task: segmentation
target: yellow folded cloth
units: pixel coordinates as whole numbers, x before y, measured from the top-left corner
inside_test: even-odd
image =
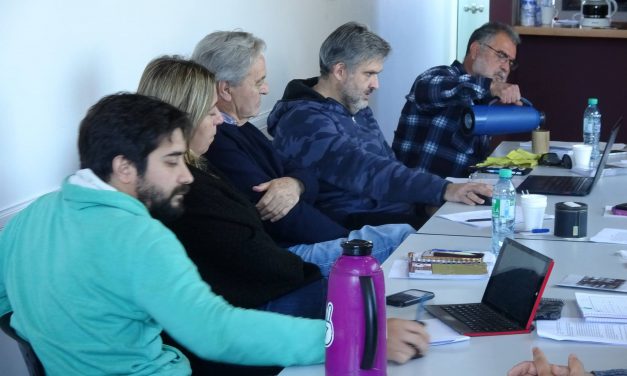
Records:
[[[477,164],[478,167],[494,166],[509,167],[520,167],[524,168],[529,167],[534,167],[538,165],[538,161],[541,155],[539,154],[534,154],[527,151],[519,148],[510,152],[504,157],[489,157],[483,162]]]

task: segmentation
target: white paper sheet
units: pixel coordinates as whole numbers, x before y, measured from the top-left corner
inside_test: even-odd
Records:
[[[610,228],[603,228],[599,233],[594,236],[590,238],[590,241],[597,242],[609,243],[622,244],[627,244],[627,230],[618,229]]]
[[[562,318],[558,320],[540,320],[536,321],[537,332],[540,337],[549,338],[557,340],[566,340],[582,342],[590,342],[623,345],[627,346],[627,324],[598,323],[588,322],[581,318]]]
[[[491,217],[492,213],[490,208],[486,210],[482,210],[470,211],[447,214],[439,214],[436,216],[446,219],[479,228],[488,228],[492,226]],[[516,206],[515,224],[524,224],[522,209],[520,206]],[[554,219],[554,215],[544,214],[544,220],[550,219]],[[468,222],[468,220],[475,220],[477,219],[485,219],[485,221]]]
[[[426,328],[430,336],[430,345],[435,346],[442,345],[469,340],[469,336],[462,335],[452,329],[441,321],[437,319],[427,319],[421,320],[426,326]]]

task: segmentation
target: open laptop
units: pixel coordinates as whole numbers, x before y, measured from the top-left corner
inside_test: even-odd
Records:
[[[502,246],[480,303],[437,305],[426,305],[425,309],[434,316],[461,334],[469,336],[480,336],[527,333],[532,330],[531,324],[533,320],[554,263],[552,259],[529,248],[510,238],[506,238]]]
[[[568,176],[557,176],[529,175],[517,188],[517,192],[522,193],[542,194],[549,195],[584,196],[588,195],[601,177],[622,121],[622,115],[613,127],[610,137],[607,143],[601,159],[597,167],[594,177]]]

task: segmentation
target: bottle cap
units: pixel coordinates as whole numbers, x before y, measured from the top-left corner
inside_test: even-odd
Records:
[[[598,103],[598,99],[596,98],[589,98],[588,101],[588,105],[597,105]]]
[[[512,176],[512,170],[504,168],[503,168],[499,170],[499,177],[502,178],[511,178]]]
[[[342,255],[353,256],[365,256],[370,255],[372,251],[373,243],[370,241],[358,239],[351,240],[345,241],[341,243],[343,251]]]

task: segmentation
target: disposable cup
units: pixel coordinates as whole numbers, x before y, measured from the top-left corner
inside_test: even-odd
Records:
[[[584,169],[590,169],[590,160],[592,149],[592,145],[577,144],[572,146],[574,161],[574,167]]]
[[[524,226],[524,231],[529,231],[536,229],[543,228],[543,223],[544,215],[547,204],[547,196],[536,194],[523,194],[521,197],[521,205],[523,214]]]

